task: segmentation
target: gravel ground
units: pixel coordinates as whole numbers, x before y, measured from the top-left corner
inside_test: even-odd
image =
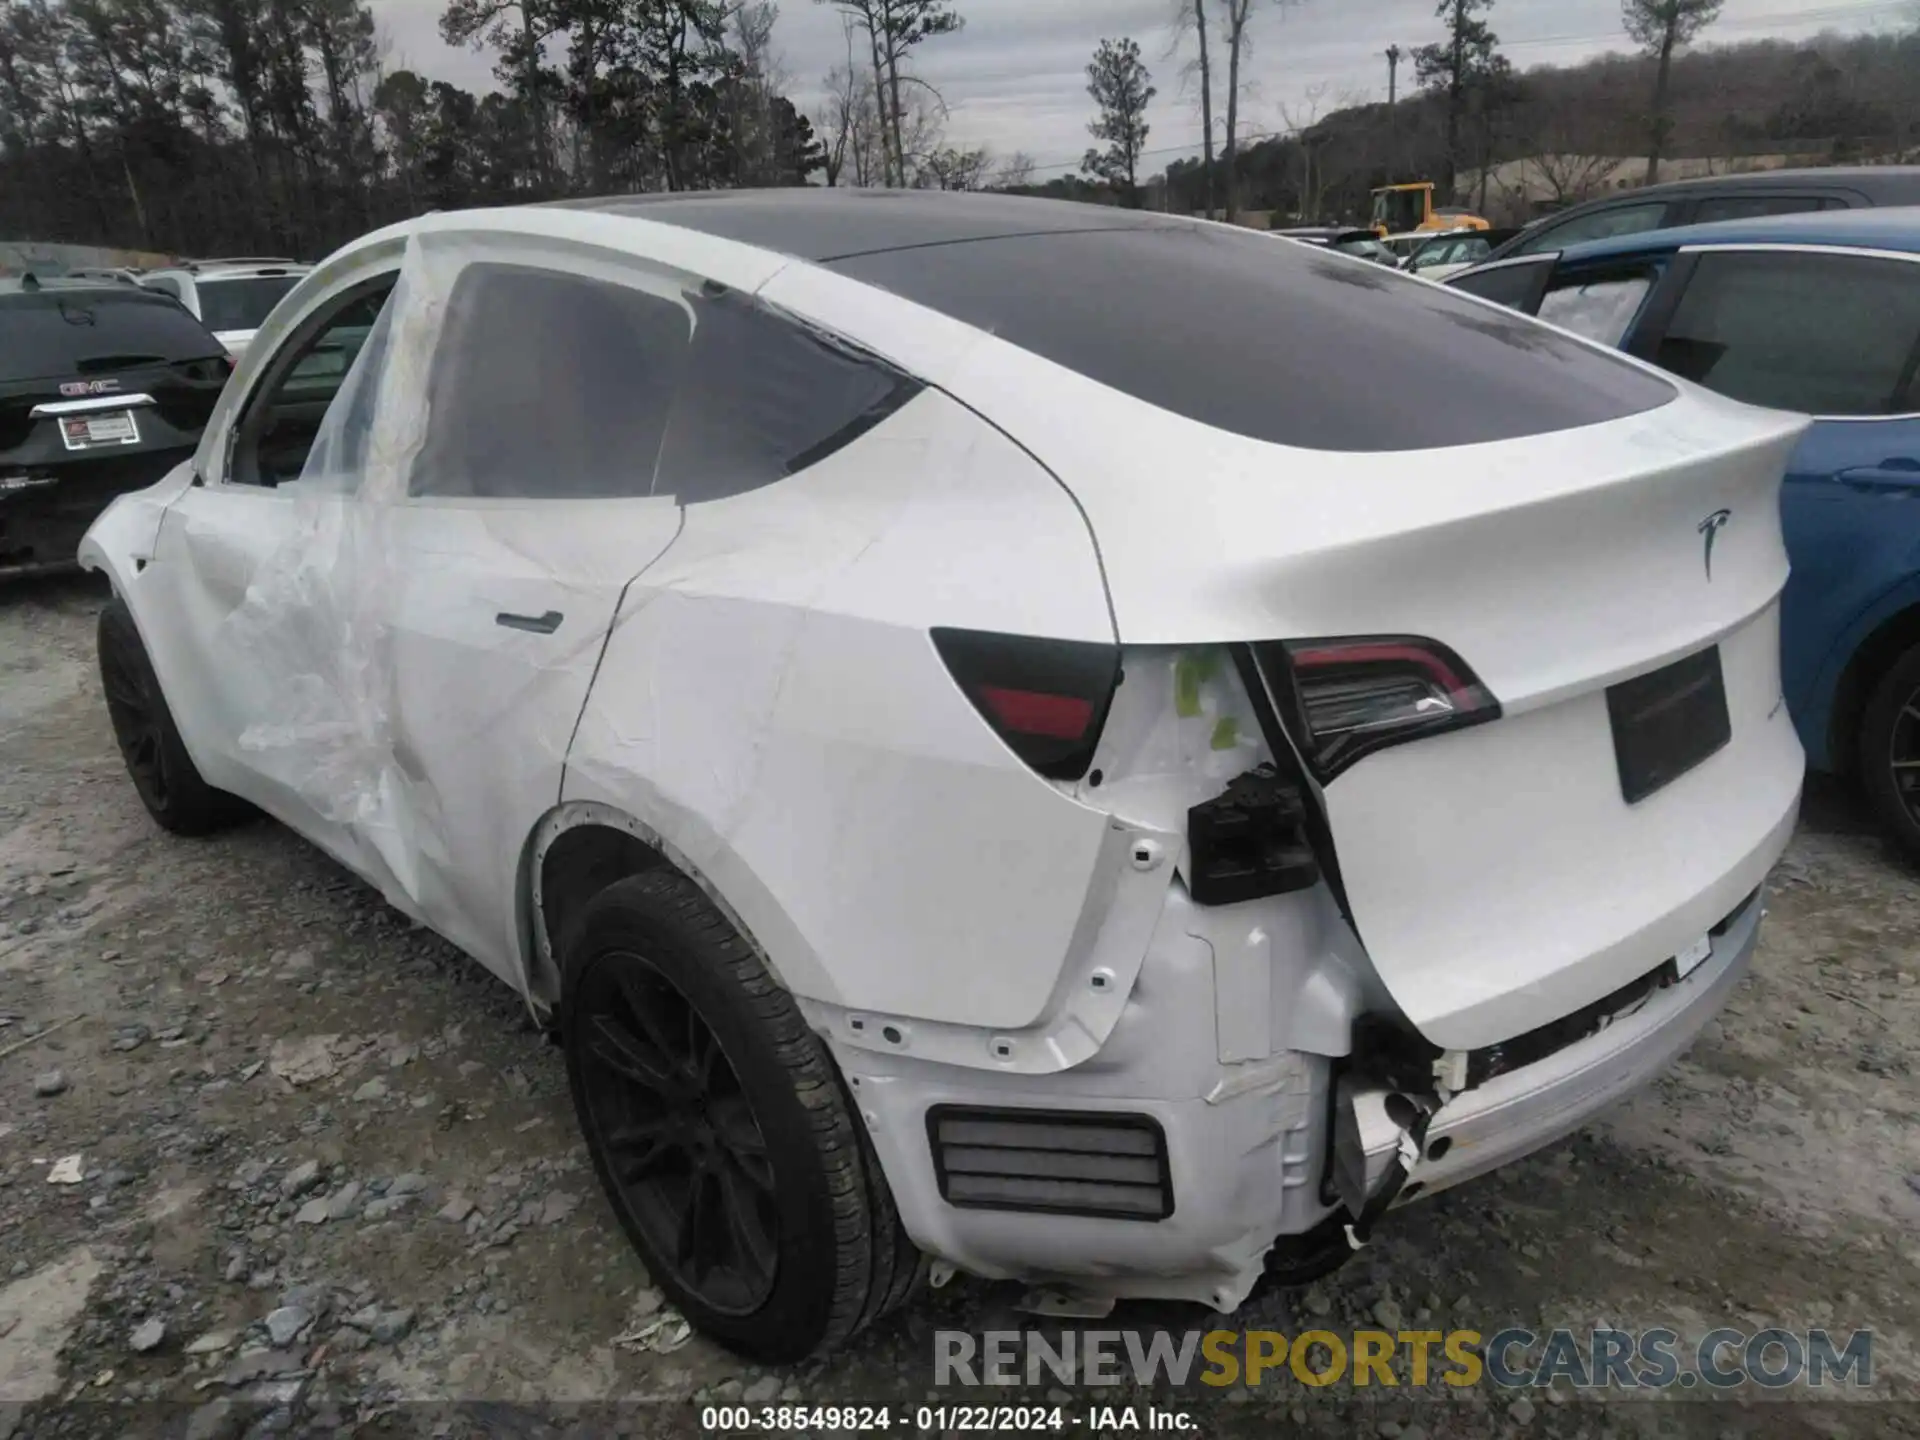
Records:
[[[113,747],[93,668],[93,626],[104,591],[79,579],[0,588],[0,1437],[19,1435],[315,1433],[535,1433],[530,1418],[472,1404],[547,1404],[546,1421],[602,1431],[616,1416],[567,1406],[634,1400],[616,1418],[629,1433],[696,1430],[699,1401],[952,1404],[978,1395],[932,1390],[932,1330],[1014,1325],[1011,1290],[957,1280],[826,1365],[762,1372],[697,1339],[672,1349],[634,1339],[661,1304],[598,1195],[571,1119],[561,1061],[504,988],[290,833],[265,821],[198,844],[164,837],[142,812]],[[1780,872],[1755,973],[1671,1075],[1602,1123],[1506,1172],[1400,1212],[1368,1253],[1308,1292],[1260,1293],[1230,1322],[1171,1307],[1122,1307],[1106,1327],[1477,1328],[1577,1326],[1873,1329],[1875,1383],[1865,1394],[1578,1399],[1565,1393],[1280,1387],[1161,1395],[1205,1432],[1394,1435],[1920,1435],[1920,1079],[1914,1072],[1920,906],[1911,871],[1883,848],[1844,791],[1812,790],[1801,832]],[[1053,1390],[1077,1412],[1144,1394]]]

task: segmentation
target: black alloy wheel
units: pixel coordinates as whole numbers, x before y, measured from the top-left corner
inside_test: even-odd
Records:
[[[115,632],[102,639],[99,656],[103,692],[115,736],[130,775],[144,803],[156,814],[167,811],[171,795],[164,740],[162,712],[148,666],[141,663],[143,658],[131,650],[123,633]]]
[[[705,1335],[759,1362],[786,1364],[829,1352],[909,1299],[925,1271],[828,1047],[735,925],[694,881],[661,863],[602,888],[564,920],[556,946],[562,973],[560,1028],[573,1102],[601,1188],[655,1284]]]
[[[640,955],[612,951],[590,968],[574,998],[584,1044],[583,1059],[602,1082],[585,1087],[587,1118],[604,1153],[616,1203],[672,1268],[674,1280],[720,1314],[748,1315],[763,1305],[775,1283],[779,1254],[775,1183],[764,1134],[732,1064],[708,1020],[675,984]]]
[[[206,836],[255,814],[252,807],[238,797],[208,785],[201,776],[183,742],[138,629],[123,599],[116,596],[102,609],[97,628],[97,649],[101,682],[109,719],[136,792],[153,819],[166,830],[183,835]]]

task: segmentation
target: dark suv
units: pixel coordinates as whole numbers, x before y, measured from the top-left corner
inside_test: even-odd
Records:
[[[30,276],[0,282],[0,576],[72,566],[77,546],[87,527],[116,495],[151,484],[191,455],[232,367],[220,342],[178,303],[164,296],[113,282],[38,281]]]
[[[1532,225],[1491,253],[1488,260],[1555,251],[1584,242],[1685,225],[1831,209],[1871,208],[1920,204],[1920,165],[1781,170],[1703,177],[1620,191],[1568,208]]]

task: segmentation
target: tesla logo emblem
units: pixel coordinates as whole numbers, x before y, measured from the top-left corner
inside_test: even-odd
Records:
[[[1731,514],[1729,510],[1721,509],[1705,517],[1697,526],[1697,530],[1704,538],[1704,562],[1706,577],[1710,583],[1712,576],[1712,558],[1715,542],[1719,532],[1730,522]]]

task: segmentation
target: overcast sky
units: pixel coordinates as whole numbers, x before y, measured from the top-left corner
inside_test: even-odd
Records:
[[[1180,79],[1187,55],[1169,53],[1171,0],[953,0],[967,21],[963,33],[926,42],[914,64],[948,101],[950,143],[1032,155],[1042,176],[1074,168],[1090,143],[1084,67],[1101,38],[1137,38],[1159,92],[1150,112],[1150,168],[1198,151],[1202,134],[1195,95]],[[1302,0],[1283,14],[1274,0],[1257,0],[1243,134],[1260,134],[1285,129],[1284,110],[1299,120],[1317,95],[1321,112],[1364,99],[1384,99],[1387,85],[1385,50],[1392,43],[1407,50],[1440,38],[1434,0]],[[1620,27],[1620,0],[1499,0],[1490,19],[1516,67],[1568,63],[1629,44]],[[1806,37],[1825,29],[1854,31],[1903,25],[1914,10],[1913,0],[1729,0],[1710,35],[1717,40]],[[437,35],[443,0],[370,0],[389,43],[388,63],[479,90],[490,86],[492,57],[448,48]],[[776,42],[795,102],[812,111],[827,68],[845,59],[840,21],[830,4],[812,0],[781,0]],[[1401,83],[1410,83],[1410,63],[1402,62]]]

